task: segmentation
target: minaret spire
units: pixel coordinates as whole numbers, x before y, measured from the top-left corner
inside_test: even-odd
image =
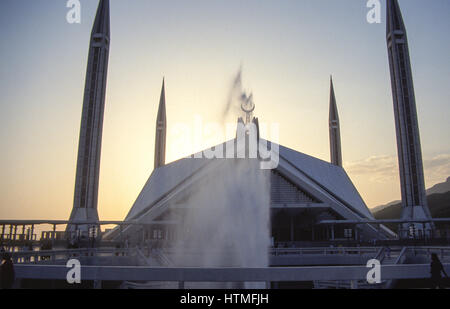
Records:
[[[339,118],[336,101],[332,77],[330,77],[330,104],[329,121],[330,149],[331,163],[338,166],[342,167],[342,155],[341,148],[340,127]]]
[[[431,215],[428,207],[424,181],[424,177],[421,146],[417,114],[409,51],[407,34],[398,2],[397,0],[387,0],[387,43],[389,59],[395,118],[398,152],[398,156],[401,186],[402,202],[403,206],[402,219],[407,220],[426,219],[430,219]],[[430,233],[432,224],[416,224],[412,225],[408,224],[403,224],[400,235],[407,238],[411,231]]]
[[[154,167],[155,169],[165,165],[166,138],[167,123],[166,114],[165,89],[165,78],[163,81],[158,112],[156,124],[155,152],[154,161]]]
[[[95,36],[95,34],[100,34],[104,35],[109,38],[110,36],[110,13],[109,0],[100,0],[96,15],[96,16],[92,30],[92,35]]]
[[[109,0],[100,0],[94,24],[92,30],[90,43],[81,121],[75,185],[74,202],[73,209],[70,218],[71,223],[94,222],[99,220],[97,212],[100,159],[101,155],[102,135],[106,88],[109,55],[110,37],[110,25]],[[73,231],[77,228],[85,232],[87,230],[87,226],[68,224],[67,231]]]

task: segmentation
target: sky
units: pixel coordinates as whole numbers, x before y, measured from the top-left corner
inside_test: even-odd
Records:
[[[242,65],[244,87],[253,93],[256,105],[255,114],[261,123],[280,125],[279,142],[283,145],[324,160],[329,160],[328,114],[329,104],[329,78],[332,73],[340,116],[344,166],[369,208],[400,199],[393,107],[385,35],[385,2],[382,1],[381,24],[369,24],[365,18],[369,10],[366,0],[191,0],[111,0],[111,41],[99,190],[99,215],[102,220],[123,220],[152,171],[155,136],[155,123],[162,80],[165,76],[168,127],[167,158],[168,163],[221,142],[225,137],[205,133],[194,143],[195,136],[187,137],[176,130],[179,124],[194,126],[196,122],[225,124],[222,114],[233,77]],[[81,24],[68,24],[66,0],[0,0],[0,150],[0,219],[68,219],[72,207],[79,132],[90,33],[98,1],[81,0]],[[450,35],[450,0],[401,0],[400,4],[407,27],[416,94],[427,188],[450,177]]]

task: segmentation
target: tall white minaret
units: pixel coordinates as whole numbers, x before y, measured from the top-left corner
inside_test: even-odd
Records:
[[[425,219],[430,219],[431,215],[428,207],[424,181],[424,177],[421,146],[417,114],[409,51],[407,35],[399,5],[397,0],[387,0],[387,43],[389,59],[395,118],[400,176],[403,209],[402,214],[402,219],[407,220]],[[408,237],[412,227],[417,231],[421,231],[427,233],[431,232],[432,224],[404,224],[402,228],[402,237]]]
[[[166,116],[165,91],[165,81],[163,78],[163,81],[160,99],[157,118],[156,123],[156,132],[155,145],[154,168],[156,169],[160,167],[165,165],[166,140],[167,121]]]
[[[336,101],[332,77],[330,77],[330,100],[329,123],[330,150],[331,163],[338,166],[342,167],[342,157],[341,146],[340,127],[339,118]]]
[[[103,123],[107,77],[109,55],[110,39],[110,27],[109,0],[100,0],[91,35],[87,68],[82,114],[77,163],[75,188],[73,209],[70,218],[70,223],[96,222],[99,218],[97,209],[100,161],[101,153]],[[85,230],[88,226],[69,224],[66,230],[71,231],[76,229]]]

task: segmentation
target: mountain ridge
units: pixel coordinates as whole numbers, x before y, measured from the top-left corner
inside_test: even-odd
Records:
[[[427,197],[428,196],[436,194],[441,194],[445,193],[450,192],[450,177],[448,177],[446,181],[442,183],[439,183],[426,190]],[[377,206],[371,209],[371,213],[375,214],[389,207],[394,206],[401,203],[401,202],[402,201],[398,200],[397,201],[393,201],[386,204]]]

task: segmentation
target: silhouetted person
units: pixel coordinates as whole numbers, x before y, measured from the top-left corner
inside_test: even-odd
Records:
[[[1,288],[4,289],[11,289],[14,283],[15,279],[15,277],[14,266],[9,253],[4,253],[2,259],[3,260],[1,265],[0,274]]]
[[[440,288],[440,289],[444,287],[443,284],[443,279],[441,275],[443,273],[448,279],[448,276],[442,264],[437,255],[437,254],[433,253],[431,257],[432,257],[431,267],[431,271],[432,287],[433,289]]]

